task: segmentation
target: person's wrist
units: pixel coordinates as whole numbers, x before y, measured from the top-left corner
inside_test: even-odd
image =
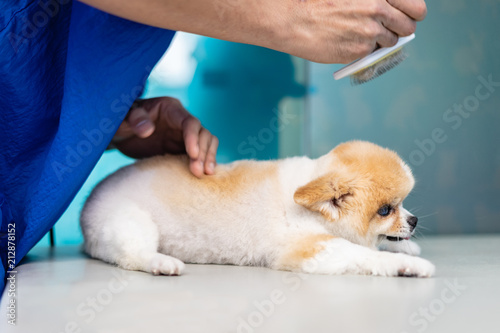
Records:
[[[252,37],[258,39],[251,42],[250,44],[254,44],[278,51],[295,55],[294,45],[300,44],[302,39],[298,30],[292,18],[293,10],[292,4],[288,1],[278,1],[260,0],[255,2],[259,9],[252,12],[256,12],[254,25],[258,27],[257,33],[253,33]]]
[[[266,10],[262,12],[260,24],[266,32],[262,35],[266,37],[262,44],[259,45],[311,61],[324,62],[324,55],[320,54],[313,54],[312,51],[323,49],[315,41],[317,37],[316,31],[311,31],[309,27],[315,26],[312,21],[307,23],[308,20],[314,20],[314,18],[308,16],[302,12],[304,9],[294,1],[265,1]]]

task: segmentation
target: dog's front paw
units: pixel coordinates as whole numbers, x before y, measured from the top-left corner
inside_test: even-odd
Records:
[[[402,258],[398,264],[397,273],[392,276],[415,277],[430,277],[434,275],[435,271],[435,267],[432,263],[425,259],[416,257],[412,257],[405,255],[401,254]]]
[[[394,253],[380,252],[379,260],[372,262],[371,270],[370,272],[372,275],[389,276],[418,277],[430,277],[434,275],[435,271],[435,266],[427,260],[421,258],[399,253]]]
[[[392,252],[399,253],[404,253],[409,255],[416,256],[420,255],[421,251],[420,246],[416,243],[410,240],[391,241],[387,240],[382,241],[378,248],[382,251]]]

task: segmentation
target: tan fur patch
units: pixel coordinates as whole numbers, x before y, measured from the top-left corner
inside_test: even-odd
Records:
[[[368,142],[355,141],[339,145],[332,152],[335,156],[337,161],[339,161],[350,169],[355,171],[362,176],[369,178],[371,182],[375,185],[373,190],[379,189],[378,193],[389,203],[393,201],[395,197],[404,198],[410,192],[414,185],[414,181],[413,177],[410,178],[407,172],[402,166],[402,160],[395,152]]]
[[[168,206],[173,205],[190,206],[194,208],[207,209],[214,209],[213,202],[217,202],[219,208],[224,207],[228,208],[233,204],[237,202],[236,198],[246,194],[252,194],[264,182],[270,183],[274,186],[278,186],[277,167],[276,162],[241,161],[225,165],[217,165],[214,175],[205,175],[201,178],[197,178],[190,173],[188,156],[173,156],[167,155],[142,161],[135,165],[139,168],[145,170],[154,170],[155,175],[152,184],[155,195]]]
[[[350,180],[343,176],[337,172],[333,172],[318,178],[303,186],[296,190],[294,197],[295,202],[308,208],[313,208],[317,203],[322,202],[329,201],[333,199],[338,199],[347,194],[351,193],[352,189],[351,188]]]
[[[277,269],[288,270],[294,270],[299,269],[305,260],[312,258],[326,248],[324,242],[335,238],[334,236],[327,234],[311,234],[290,239],[287,246],[289,250],[277,263]]]

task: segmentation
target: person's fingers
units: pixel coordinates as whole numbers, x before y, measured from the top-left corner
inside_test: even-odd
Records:
[[[127,119],[127,123],[128,123],[132,132],[140,138],[146,138],[150,136],[155,130],[155,126],[148,113],[145,109],[141,107],[137,107],[132,109],[129,114]]]
[[[215,158],[217,150],[218,144],[218,139],[214,136],[207,130],[205,128],[201,128],[199,135],[199,151],[198,158],[195,159],[191,158],[190,163],[190,170],[196,177],[200,177],[204,174],[210,175],[214,174],[215,170],[216,158]]]
[[[398,35],[397,35],[393,32],[392,31],[382,27],[379,35],[377,39],[377,45],[381,47],[391,47],[395,45],[397,43],[398,39]]]
[[[201,128],[201,124],[199,120],[193,116],[189,115],[182,123],[183,135],[186,151],[188,155],[191,159],[197,160],[199,155],[200,150],[199,143],[199,137]]]
[[[211,135],[209,131],[205,128],[201,128],[199,135],[199,141],[198,139],[199,147],[199,152],[198,157],[197,159],[203,164],[204,164],[206,156],[210,143],[211,139]]]
[[[199,162],[203,167],[204,172],[207,173],[207,167],[208,165],[206,160],[211,144],[213,137],[211,133],[206,129],[202,128],[200,132],[199,141],[199,147],[200,147],[198,159],[197,159]]]
[[[391,32],[397,36],[408,36],[415,32],[416,28],[416,21],[403,12],[394,7],[388,6],[386,11],[381,19],[383,26]]]
[[[215,173],[216,160],[216,155],[219,143],[219,142],[218,138],[212,135],[210,142],[210,145],[207,152],[205,160],[205,173],[209,175],[211,175]]]
[[[422,21],[426,17],[427,13],[427,8],[424,0],[386,0],[390,5],[404,13],[408,16],[417,21]]]
[[[203,176],[204,173],[203,166],[199,161],[195,159],[191,159],[189,168],[191,172],[194,176],[199,178]]]

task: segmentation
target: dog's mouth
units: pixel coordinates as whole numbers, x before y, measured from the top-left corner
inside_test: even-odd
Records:
[[[390,241],[395,241],[395,242],[397,241],[408,240],[412,237],[411,236],[405,237],[387,236],[386,234],[386,239]]]

